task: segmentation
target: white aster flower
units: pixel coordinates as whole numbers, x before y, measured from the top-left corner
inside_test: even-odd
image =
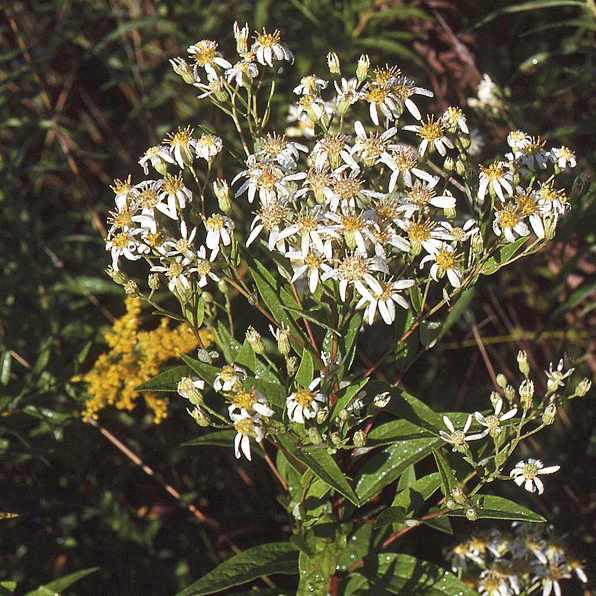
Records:
[[[164,241],[161,247],[166,257],[180,255],[190,259],[194,256],[194,251],[193,242],[197,231],[196,226],[189,232],[186,222],[181,219],[180,226],[180,236],[178,239],[170,238]]]
[[[441,430],[439,433],[442,439],[453,447],[453,452],[464,452],[467,448],[466,441],[476,440],[482,438],[482,433],[471,435],[465,434],[469,431],[472,421],[472,415],[469,415],[462,430],[456,430],[451,420],[446,415],[442,417],[444,422],[450,433]]]
[[[191,287],[188,275],[197,269],[189,267],[190,261],[189,259],[181,255],[176,257],[171,258],[167,261],[162,260],[164,265],[151,267],[150,271],[164,273],[169,280],[168,284],[168,288],[172,293],[176,292],[183,292],[190,289]]]
[[[369,111],[371,119],[376,126],[379,126],[379,111],[389,121],[393,121],[399,118],[401,111],[398,99],[388,85],[382,86],[369,82],[359,96],[369,103]]]
[[[433,97],[434,94],[429,90],[419,87],[417,87],[413,81],[404,76],[398,76],[389,84],[392,94],[397,97],[397,98],[402,110],[405,107],[415,119],[421,121],[421,115],[419,109],[411,98],[414,95],[420,95],[428,97]]]
[[[421,157],[425,155],[426,151],[437,150],[441,156],[445,156],[448,148],[454,148],[453,142],[449,138],[445,136],[443,126],[440,120],[435,121],[431,115],[426,122],[420,125],[409,125],[404,127],[405,130],[416,132],[421,139],[418,151]]]
[[[564,360],[560,359],[556,369],[553,368],[553,363],[549,363],[549,369],[546,373],[547,379],[547,389],[550,394],[555,391],[560,387],[565,385],[564,380],[574,372],[574,367],[564,372]]]
[[[555,214],[558,216],[563,215],[569,205],[567,198],[563,190],[555,190],[552,182],[548,183],[546,182],[541,184],[537,193],[537,200],[540,210],[543,215]]]
[[[177,133],[169,133],[164,140],[164,144],[169,145],[169,151],[180,168],[184,169],[185,165],[191,165],[198,145],[198,141],[192,137],[194,130],[189,126],[183,129],[179,127]]]
[[[240,458],[242,454],[251,462],[251,454],[250,439],[253,438],[259,443],[264,439],[265,432],[261,418],[247,416],[234,420],[234,427],[237,432],[234,442],[234,449],[236,458]]]
[[[351,151],[352,156],[356,155],[366,166],[372,166],[378,163],[383,163],[393,170],[397,169],[397,165],[387,150],[398,147],[389,144],[390,139],[397,133],[397,128],[393,127],[386,130],[380,135],[376,132],[369,135],[360,121],[356,121],[354,127],[356,138]]]
[[[220,245],[229,246],[232,239],[231,234],[235,226],[234,222],[229,217],[219,214],[214,214],[203,222],[207,232],[205,244],[211,250],[210,261],[215,260],[220,249]]]
[[[231,402],[228,408],[229,417],[234,421],[247,417],[257,417],[261,416],[270,417],[274,415],[274,411],[270,408],[269,403],[266,397],[256,389],[252,388],[247,390],[240,390],[233,394],[228,396]]]
[[[495,211],[495,218],[492,225],[494,233],[499,237],[503,233],[508,243],[514,242],[519,237],[524,237],[529,235],[530,231],[527,225],[523,222],[524,217],[518,208],[516,202],[512,202],[499,210]]]
[[[211,162],[214,158],[223,148],[223,142],[221,138],[217,136],[205,133],[201,136],[196,145],[196,155],[198,158],[202,158],[209,162]]]
[[[261,149],[253,155],[262,158],[272,160],[278,163],[286,170],[294,170],[297,166],[300,152],[308,153],[308,147],[300,143],[287,141],[285,135],[280,136],[275,133],[268,134],[260,140]]]
[[[326,88],[329,82],[313,74],[301,78],[300,83],[297,87],[294,88],[294,93],[298,95],[319,95],[321,90]]]
[[[242,383],[247,377],[247,373],[245,369],[235,364],[231,364],[223,367],[221,371],[216,375],[213,385],[214,390],[220,392],[229,392],[242,387]]]
[[[429,254],[421,260],[420,265],[421,269],[427,262],[432,262],[430,273],[431,277],[437,282],[446,274],[451,285],[456,288],[460,288],[463,278],[463,274],[459,266],[459,260],[457,255],[455,255],[455,248],[449,244],[441,243],[438,247],[434,245],[430,246]]]
[[[517,408],[515,407],[508,412],[501,415],[501,413],[503,406],[503,400],[500,398],[494,402],[494,414],[485,417],[481,412],[474,412],[474,416],[479,423],[485,427],[485,430],[480,433],[480,438],[485,436],[488,434],[494,438],[499,436],[502,432],[501,423],[514,417],[517,412]]]
[[[466,118],[461,109],[451,106],[446,109],[441,118],[441,121],[444,127],[451,133],[455,133],[458,129],[465,134],[469,134],[469,130],[467,125]]]
[[[356,78],[352,78],[348,80],[342,78],[340,82],[334,80],[334,84],[336,92],[336,97],[335,104],[337,109],[341,115],[345,115],[350,107],[359,100],[360,94],[357,89],[358,87],[358,82]]]
[[[480,580],[477,587],[479,593],[483,596],[513,596],[513,592],[506,579],[490,570],[486,569],[480,573]]]
[[[306,419],[310,419],[314,418],[322,405],[326,404],[327,400],[326,396],[322,393],[316,390],[321,382],[321,378],[317,377],[309,384],[308,388],[304,388],[300,387],[287,398],[287,409],[289,420],[300,424],[304,424]]]
[[[161,145],[157,145],[149,148],[139,160],[139,164],[143,169],[145,175],[149,175],[149,164],[161,174],[165,175],[167,168],[167,164],[175,165],[176,163],[170,154],[167,148]]]
[[[241,60],[228,69],[224,73],[229,84],[234,80],[237,86],[248,88],[252,85],[252,81],[258,76],[259,72],[258,66],[255,61],[255,55],[249,52],[244,54]]]
[[[199,79],[197,68],[200,67],[204,68],[209,78],[218,78],[218,69],[227,69],[232,66],[221,54],[217,49],[217,42],[210,40],[202,40],[192,45],[186,50],[191,56],[195,63],[195,77]]]
[[[273,60],[280,61],[284,60],[293,63],[295,58],[292,53],[284,44],[280,42],[281,33],[277,30],[270,34],[264,28],[262,33],[256,35],[256,39],[251,48],[251,52],[255,55],[258,62],[263,65],[267,65],[273,68]]]
[[[138,250],[138,242],[135,237],[143,231],[140,227],[137,229],[129,229],[118,233],[114,235],[106,241],[106,250],[111,251],[112,262],[112,266],[115,271],[119,271],[118,263],[120,256],[124,256],[127,260],[136,261],[142,257]]]
[[[557,148],[553,148],[550,153],[550,158],[557,166],[560,170],[564,170],[570,168],[574,168],[577,164],[575,153],[566,146],[562,146]]]
[[[355,308],[360,308],[366,305],[364,317],[370,326],[373,323],[377,309],[386,325],[390,325],[394,322],[396,315],[395,304],[405,309],[409,308],[408,303],[399,292],[413,286],[415,282],[412,280],[405,280],[392,281],[391,279],[386,281],[380,280],[376,280],[376,285],[370,285],[370,295],[372,299],[362,296]]]
[[[305,255],[300,251],[290,251],[285,253],[286,258],[290,259],[294,272],[290,283],[294,283],[300,279],[304,274],[307,277],[309,290],[313,295],[317,288],[320,278],[322,267],[326,260],[324,255],[318,252],[314,246],[311,246],[309,252]]]
[[[201,246],[197,252],[197,264],[195,269],[199,276],[198,286],[202,288],[208,284],[208,278],[217,283],[221,280],[212,270],[212,264],[206,258],[206,246]]]
[[[284,199],[275,199],[265,203],[261,203],[261,208],[256,213],[255,217],[251,223],[250,232],[246,242],[246,247],[250,246],[259,235],[263,231],[268,234],[267,245],[270,252],[275,247],[279,252],[284,252],[285,248],[285,243],[283,239],[279,239],[280,231],[290,212]]]
[[[545,490],[542,482],[538,477],[539,475],[556,473],[561,467],[558,465],[544,468],[542,461],[535,459],[528,459],[528,462],[522,461],[517,463],[510,473],[510,476],[518,486],[524,485],[525,491],[534,492],[537,488],[538,494],[542,494]]]
[[[179,217],[179,209],[185,209],[187,202],[192,201],[192,193],[184,184],[183,179],[181,174],[174,176],[166,174],[164,179],[159,181],[159,192],[160,202],[156,206],[157,209],[172,219],[177,220]]]
[[[480,166],[478,197],[481,202],[483,201],[487,190],[492,191],[498,196],[502,203],[506,200],[503,190],[510,197],[513,193],[513,188],[511,183],[513,179],[513,173],[503,161],[496,161],[487,167]]]
[[[190,403],[197,404],[201,398],[201,391],[203,391],[205,387],[205,383],[201,378],[186,376],[181,378],[177,385],[177,393],[182,397],[192,402]]]

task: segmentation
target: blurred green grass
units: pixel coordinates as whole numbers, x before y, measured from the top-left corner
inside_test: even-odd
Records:
[[[187,509],[113,447],[97,430],[81,424],[75,417],[85,396],[70,379],[90,365],[103,348],[103,332],[123,310],[120,290],[103,273],[109,261],[103,247],[105,216],[112,203],[111,180],[141,171],[136,162],[142,152],[180,124],[219,126],[214,113],[194,100],[196,93],[173,73],[167,60],[185,54],[186,46],[203,38],[217,39],[224,49],[232,48],[232,21],[281,30],[296,59],[289,81],[311,72],[326,73],[326,52],[335,50],[344,64],[354,64],[360,52],[368,52],[372,63],[396,63],[407,74],[435,92],[437,110],[472,95],[481,73],[487,72],[510,92],[509,107],[501,120],[487,122],[477,116],[476,127],[488,128],[487,147],[502,147],[510,123],[576,149],[582,170],[594,175],[596,121],[594,15],[581,5],[511,12],[518,2],[492,3],[364,0],[166,1],[53,0],[7,3],[0,27],[0,264],[2,268],[0,303],[0,479],[6,489],[0,497],[0,510],[20,513],[18,518],[0,521],[0,580],[16,580],[19,594],[63,574],[98,564],[102,569],[72,588],[74,594],[173,593],[212,567],[219,556],[228,553],[230,540],[242,546],[284,535],[283,520],[274,500],[274,485],[262,467],[245,468],[224,451],[190,451],[177,446],[196,433],[181,404],[174,400],[169,420],[154,428],[146,412],[105,412],[100,422],[182,493],[182,503],[193,502],[223,523],[218,531],[200,526]],[[444,345],[421,357],[403,381],[433,404],[452,394],[455,408],[473,408],[491,390],[490,379],[469,332],[474,323],[483,337],[504,338],[487,346],[488,355],[499,371],[508,372],[519,346],[529,350],[538,371],[566,350],[592,354],[578,364],[584,374],[594,376],[594,245],[594,185],[546,252],[483,282],[465,325],[452,329]],[[596,534],[585,514],[596,506],[596,485],[588,471],[596,456],[595,407],[584,400],[555,425],[540,448],[569,463],[565,482],[549,502],[532,503],[586,545]]]

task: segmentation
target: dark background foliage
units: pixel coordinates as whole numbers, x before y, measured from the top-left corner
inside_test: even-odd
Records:
[[[251,1],[149,0],[53,0],[5,3],[0,29],[0,208],[2,212],[0,318],[0,511],[19,513],[17,518],[0,520],[0,581],[18,581],[18,594],[67,573],[97,565],[102,569],[70,589],[76,594],[173,594],[233,551],[268,540],[287,538],[290,529],[274,497],[276,488],[264,465],[236,461],[229,449],[179,447],[198,432],[181,403],[173,399],[168,420],[156,427],[141,406],[131,414],[106,409],[99,425],[143,460],[156,474],[150,477],[96,428],[77,419],[86,394],[69,379],[88,368],[105,348],[102,333],[123,311],[121,290],[103,273],[110,260],[102,247],[106,215],[113,197],[108,184],[131,173],[138,182],[141,172],[136,162],[144,150],[181,124],[221,129],[220,117],[195,99],[196,92],[172,72],[167,59],[184,55],[188,45],[204,38],[217,39],[224,50],[233,49],[232,21],[280,30],[298,60],[289,70],[288,85],[308,72],[326,73],[326,52],[336,50],[344,65],[354,65],[361,52],[369,53],[372,64],[396,64],[421,85],[433,89],[435,111],[454,103],[464,105],[485,72],[507,92],[507,107],[493,120],[467,109],[472,125],[484,131],[486,155],[503,150],[506,133],[514,126],[576,150],[580,170],[594,176],[596,119],[596,19],[591,4],[527,9],[515,2],[455,2],[451,0],[255,0]],[[402,383],[437,409],[472,411],[485,403],[497,372],[516,378],[515,356],[520,347],[528,351],[539,391],[545,388],[542,369],[565,352],[575,356],[580,377],[596,374],[594,351],[594,190],[592,186],[561,226],[557,237],[546,251],[482,281],[469,311],[438,347],[417,356]],[[538,456],[564,467],[542,499],[514,492],[566,534],[593,570],[596,442],[594,400],[584,399],[563,412],[554,426],[519,451],[520,457]],[[410,551],[437,562],[451,538],[411,532]],[[194,505],[214,522],[206,523],[191,512]]]

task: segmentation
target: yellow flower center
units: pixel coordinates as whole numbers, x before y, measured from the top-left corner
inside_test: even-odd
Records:
[[[265,27],[262,33],[256,36],[256,42],[260,45],[264,47],[273,47],[279,42],[281,35],[278,29],[271,33],[267,33]]]
[[[155,233],[150,233],[146,236],[145,240],[147,244],[151,247],[156,248],[162,245],[164,241],[164,236],[162,232],[159,231]]]
[[[147,188],[140,193],[137,198],[137,202],[140,207],[144,209],[154,209],[159,201],[159,196],[157,192],[154,188]]]
[[[175,261],[170,264],[168,268],[167,275],[168,277],[175,278],[179,276],[183,273],[184,269],[184,268],[179,262]]]
[[[205,276],[211,272],[211,266],[209,262],[203,259],[199,259],[197,265],[197,271],[200,276]]]
[[[373,87],[367,91],[365,98],[369,103],[382,103],[387,98],[389,94],[387,90],[381,87]]]
[[[174,195],[177,191],[181,191],[184,187],[181,175],[173,176],[167,173],[164,179],[163,189],[166,194],[170,194]]]
[[[217,42],[210,40],[203,40],[196,44],[195,43],[193,58],[198,66],[203,66],[212,63],[217,54]]]
[[[456,266],[457,261],[453,253],[448,251],[444,249],[440,249],[435,256],[435,260],[438,266],[442,271],[446,271],[454,269]]]
[[[253,428],[253,423],[250,418],[246,418],[240,420],[234,424],[235,430],[240,434],[246,436],[250,436]]]
[[[207,228],[214,229],[223,229],[225,221],[223,216],[220,214],[214,214],[208,218],[205,224]]]
[[[277,226],[278,227],[283,223],[285,215],[287,211],[278,201],[272,201],[272,202],[264,204],[258,213],[262,222],[264,229],[268,232]]]
[[[343,200],[351,200],[355,198],[361,190],[362,182],[355,178],[346,178],[342,177],[336,181],[333,187],[334,192]]]
[[[232,404],[237,407],[243,409],[247,410],[251,409],[256,402],[257,401],[255,396],[254,389],[248,391],[241,391],[235,394],[232,398]]]
[[[427,240],[431,237],[431,232],[435,225],[430,221],[421,223],[415,222],[410,225],[407,231],[409,238],[414,242],[419,244]]]
[[[279,155],[287,146],[287,142],[284,135],[280,137],[275,134],[269,135],[263,140],[263,149],[268,156],[273,159]]]
[[[165,142],[173,146],[188,147],[190,141],[192,137],[194,130],[189,126],[184,129],[179,128],[177,132],[173,134],[169,133],[166,138]]]
[[[314,394],[310,391],[306,389],[302,388],[296,391],[295,398],[296,402],[303,408],[309,407],[314,398]]]
[[[126,233],[122,232],[112,237],[112,245],[118,249],[121,250],[128,246],[130,239]]]
[[[500,227],[505,228],[513,228],[522,220],[522,215],[518,213],[516,205],[510,205],[495,213],[498,219],[498,223]]]
[[[368,270],[366,263],[363,257],[358,254],[354,254],[345,258],[341,263],[339,268],[343,278],[349,281],[357,281],[362,279]]]
[[[443,129],[440,121],[433,121],[433,117],[431,115],[428,119],[427,123],[423,124],[418,132],[418,134],[420,137],[429,141],[434,141],[443,138]]]

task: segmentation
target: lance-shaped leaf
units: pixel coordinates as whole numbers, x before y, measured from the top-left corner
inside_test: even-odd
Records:
[[[305,348],[303,351],[302,358],[297,372],[295,378],[296,383],[297,383],[303,387],[307,388],[313,379],[314,373],[314,365],[312,356],[309,351]]]
[[[501,497],[490,495],[475,495],[471,499],[477,510],[478,519],[493,519],[510,520],[532,522],[546,522],[545,518],[527,508],[507,499]],[[448,515],[458,517],[465,517],[465,513],[463,509],[457,509],[449,512]]]
[[[485,275],[492,275],[509,262],[526,242],[527,240],[524,236],[511,243],[505,245],[497,250],[496,254],[488,259],[481,268],[481,273]]]
[[[325,448],[314,448],[308,449],[296,448],[288,438],[277,434],[276,438],[288,452],[298,460],[307,466],[318,477],[358,507],[359,501],[357,497],[340,468],[331,456],[327,452]]]
[[[54,596],[62,592],[76,582],[90,574],[100,569],[99,567],[94,567],[92,568],[87,568],[57,579],[26,594],[25,596]]]
[[[185,355],[181,355],[182,360],[201,378],[207,382],[208,384],[212,386],[216,376],[220,371],[220,369],[204,363]]]
[[[225,561],[201,578],[180,592],[175,596],[199,596],[213,594],[235,586],[243,584],[264,575],[281,574],[298,574],[298,550],[288,542],[278,542],[252,547],[241,553],[233,556]]]
[[[236,432],[235,430],[223,430],[206,434],[186,442],[181,445],[185,447],[192,446],[206,446],[229,447],[233,446],[234,439]]]
[[[182,377],[195,375],[193,371],[189,366],[178,366],[157,375],[148,381],[136,387],[134,391],[177,391],[177,387],[178,383]]]

